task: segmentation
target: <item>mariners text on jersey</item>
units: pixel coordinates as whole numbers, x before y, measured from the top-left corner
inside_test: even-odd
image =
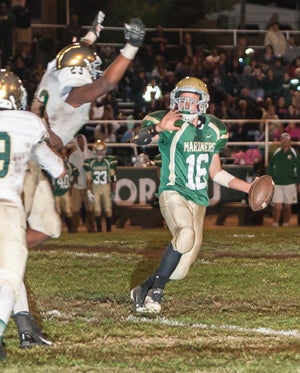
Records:
[[[184,142],[183,147],[185,152],[214,152],[215,148],[215,143],[209,142],[201,142],[197,141],[195,142]]]

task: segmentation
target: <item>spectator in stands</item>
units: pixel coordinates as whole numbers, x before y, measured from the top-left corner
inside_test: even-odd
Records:
[[[278,227],[280,223],[281,215],[283,220],[283,226],[288,226],[289,224],[292,212],[292,204],[297,204],[297,188],[300,192],[299,183],[300,185],[300,156],[291,145],[291,136],[287,133],[283,133],[280,138],[281,144],[280,148],[277,149],[270,158],[268,167],[267,168],[267,174],[271,175],[275,184],[275,188],[274,195],[272,200],[273,204],[273,227]]]
[[[277,96],[280,94],[282,87],[282,78],[280,79],[275,77],[274,74],[274,70],[271,68],[269,68],[261,81],[261,85],[264,91],[265,95],[265,97],[270,97]]]
[[[169,70],[170,71],[167,71],[166,75],[161,82],[161,90],[163,95],[165,95],[169,93],[175,88],[177,81],[175,74],[173,71]]]
[[[175,71],[174,69],[175,76],[178,81],[182,79],[186,76],[190,76],[191,70],[191,63],[192,59],[188,56],[187,55],[183,55],[179,60],[175,67]]]
[[[94,133],[94,139],[95,141],[100,140],[106,143],[112,143],[116,142],[116,131],[119,127],[118,123],[116,122],[112,122],[110,121],[114,119],[113,113],[113,109],[111,104],[106,104],[104,107],[104,111],[103,115],[101,119],[103,120],[107,120],[110,122],[106,122],[98,124],[95,128]]]
[[[275,58],[273,48],[271,45],[267,45],[258,55],[257,58],[257,62],[260,67],[261,67],[263,72],[265,73],[268,69],[273,67],[275,62]]]
[[[142,51],[140,57],[141,64],[145,72],[146,79],[149,80],[152,72],[156,65],[156,55],[151,45],[147,45]]]
[[[159,85],[157,79],[152,77],[149,83],[146,87],[143,96],[145,102],[146,108],[146,112],[153,111],[161,109],[162,103],[162,93]]]
[[[157,79],[158,81],[162,81],[163,79],[166,75],[168,70],[167,67],[166,63],[158,56],[157,55],[157,60],[156,64],[154,68],[151,72],[150,79],[153,78]]]
[[[219,51],[217,47],[213,47],[210,54],[206,56],[205,61],[206,65],[207,65],[209,70],[211,70],[215,68],[218,64],[220,60],[220,55]]]
[[[84,35],[84,31],[81,26],[79,22],[79,19],[78,14],[73,13],[70,18],[70,24],[66,26],[66,27],[63,31],[62,45],[67,45],[73,42],[79,41],[81,37],[85,36]]]
[[[283,80],[282,79],[284,73],[288,71],[287,68],[287,66],[285,60],[282,58],[278,58],[276,57],[274,62],[274,66],[272,67],[272,71],[273,69],[275,79]]]
[[[293,92],[291,84],[291,79],[288,72],[285,72],[282,77],[281,82],[281,88],[279,94],[279,96],[283,96],[284,97],[287,104],[290,104],[292,102],[293,96]]]
[[[266,101],[262,108],[262,117],[261,115],[262,122],[260,123],[259,130],[260,134],[258,140],[259,141],[263,141],[265,138],[266,124],[266,120],[271,120],[273,121],[268,123],[269,134],[269,138],[272,142],[274,139],[274,131],[279,125],[279,119],[276,113],[276,108],[271,99],[271,101],[267,106]],[[276,120],[276,122],[274,121],[273,120]]]
[[[276,18],[271,19],[268,25],[268,30],[265,36],[264,41],[264,46],[272,46],[274,52],[274,56],[277,57],[282,57],[285,55],[287,42],[286,43],[286,39],[284,35],[280,29],[278,18],[274,17]]]
[[[285,130],[290,134],[292,141],[300,141],[300,125],[296,122],[289,122]],[[290,110],[295,114],[293,114],[295,119],[299,119],[299,111],[292,106],[294,105],[291,105],[289,106]]]
[[[261,118],[261,110],[256,107],[257,106],[252,100],[246,99],[240,99],[238,102],[238,107],[236,113],[237,119],[245,119],[246,121],[241,121],[243,122],[238,123],[239,127],[238,136],[238,141],[256,141],[259,136],[259,123],[255,123],[247,122],[248,119],[256,119]]]
[[[31,12],[27,4],[27,0],[19,0],[16,5],[12,8],[12,12],[15,18],[15,31],[14,29],[15,37],[15,43],[14,47],[17,48],[20,43],[25,42],[31,46],[32,40],[31,16]]]
[[[290,119],[290,114],[288,110],[288,104],[284,96],[279,96],[275,102],[276,108],[276,114],[278,115],[279,119]]]
[[[156,31],[151,38],[153,53],[154,51],[155,55],[160,55],[165,56],[165,52],[168,40],[168,39],[164,31],[164,29],[161,25],[157,25]]]
[[[239,80],[240,90],[240,97],[242,98],[249,99],[253,101],[258,103],[262,103],[265,96],[265,93],[262,85],[262,81],[265,75],[261,72],[260,67],[255,67],[254,71],[250,65],[246,65],[242,74]]]
[[[292,34],[290,34],[287,40],[286,49],[285,48],[284,58],[287,63],[290,64],[298,57],[300,57],[300,48],[296,45],[295,36]]]
[[[101,120],[104,113],[104,96],[101,96],[92,103],[90,113],[90,119],[93,120]]]
[[[133,101],[137,110],[139,110],[143,112],[146,112],[145,101],[144,103],[143,95],[146,87],[148,83],[145,73],[144,69],[140,68],[133,77],[131,83],[131,88],[133,96]]]
[[[128,129],[127,130],[123,135],[120,141],[122,143],[132,143],[136,135],[138,135],[139,132],[141,128],[141,124],[139,123],[134,123],[132,127],[128,125]]]
[[[293,78],[294,77],[296,72],[299,67],[300,69],[300,56],[298,57],[296,57],[296,59],[288,65],[288,72],[291,78]]]
[[[13,34],[15,22],[15,18],[12,12],[8,10],[8,7],[5,1],[0,2],[0,45],[1,63],[1,67],[4,68],[7,66],[9,59],[13,54]]]
[[[190,32],[184,32],[183,35],[183,42],[180,44],[179,49],[179,54],[182,58],[182,56],[187,56],[191,58],[195,56],[196,52],[196,47],[193,42],[192,40],[192,36]]]
[[[127,70],[120,81],[118,85],[118,90],[123,102],[132,102],[133,98],[132,86],[131,85],[132,80],[136,73],[136,69],[135,62],[134,59],[129,66]]]
[[[244,59],[246,54],[246,49],[248,48],[248,44],[247,39],[245,35],[239,35],[238,34],[236,46],[235,44],[231,50],[230,57],[231,61],[232,60],[235,58],[238,59]]]
[[[162,101],[162,106],[165,110],[166,109],[169,107],[170,101],[170,92],[175,88],[177,81],[176,77],[173,71],[169,70],[161,83]]]
[[[114,47],[106,45],[104,45],[100,47],[100,50],[99,54],[102,62],[101,65],[102,70],[105,70],[115,59],[117,55],[116,53],[116,49]]]

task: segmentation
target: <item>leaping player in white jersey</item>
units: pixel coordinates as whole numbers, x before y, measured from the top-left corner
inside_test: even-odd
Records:
[[[19,78],[12,72],[5,70],[0,70],[0,222],[0,344],[0,360],[4,359],[6,355],[3,346],[3,336],[10,317],[22,283],[28,254],[26,242],[26,218],[21,196],[27,163],[30,158],[34,159],[38,164],[55,178],[64,176],[65,171],[62,159],[53,152],[44,140],[47,130],[44,122],[39,117],[32,113],[19,110],[26,107],[26,92]]]
[[[49,127],[49,144],[58,149],[71,141],[76,133],[87,121],[91,103],[115,87],[131,63],[143,42],[145,33],[145,27],[139,18],[132,18],[129,24],[125,24],[125,35],[126,43],[120,54],[107,68],[104,72],[100,73],[100,60],[90,47],[97,39],[103,26],[102,25],[105,15],[100,10],[93,23],[91,28],[80,42],[68,45],[59,52],[54,60],[50,62],[36,92],[34,101],[31,110],[46,119]],[[28,217],[27,239],[28,247],[32,247],[52,237],[59,237],[61,232],[61,221],[55,209],[54,201],[50,185],[36,164],[30,163],[24,185],[24,200],[25,210]],[[29,312],[25,286],[23,286],[15,306],[14,315],[20,337],[21,347],[31,347],[37,344],[46,345],[50,344],[32,324],[33,319]],[[24,328],[30,337],[26,342],[22,339]]]

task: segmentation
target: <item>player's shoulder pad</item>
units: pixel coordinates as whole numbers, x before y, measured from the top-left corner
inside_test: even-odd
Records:
[[[165,110],[160,110],[158,111],[152,112],[146,115],[143,119],[141,125],[142,128],[150,126],[154,126],[159,123],[162,119],[167,113],[169,111]]]
[[[110,163],[114,162],[118,162],[118,159],[113,155],[106,155],[105,157]]]
[[[220,119],[215,116],[211,114],[205,114],[206,119],[207,118],[206,122],[209,123],[209,122],[213,123],[219,127],[220,129],[225,128],[227,128],[226,124]]]
[[[215,116],[210,114],[206,114],[206,120],[205,124],[213,129],[217,132],[219,132],[222,134],[227,133],[228,131],[228,129],[225,123],[221,120]]]

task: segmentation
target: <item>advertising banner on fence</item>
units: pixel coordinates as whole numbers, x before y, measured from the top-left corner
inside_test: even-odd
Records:
[[[139,167],[126,166],[117,168],[117,179],[118,177],[115,202],[122,204],[146,204],[152,199],[154,194],[157,192],[159,184],[159,168],[155,166],[151,167]],[[209,191],[210,205],[212,206],[217,204],[220,202],[236,202],[240,201],[246,197],[244,193],[238,192],[221,186],[209,180]],[[223,168],[234,175],[242,179],[246,180],[250,167],[246,166],[224,165]]]

